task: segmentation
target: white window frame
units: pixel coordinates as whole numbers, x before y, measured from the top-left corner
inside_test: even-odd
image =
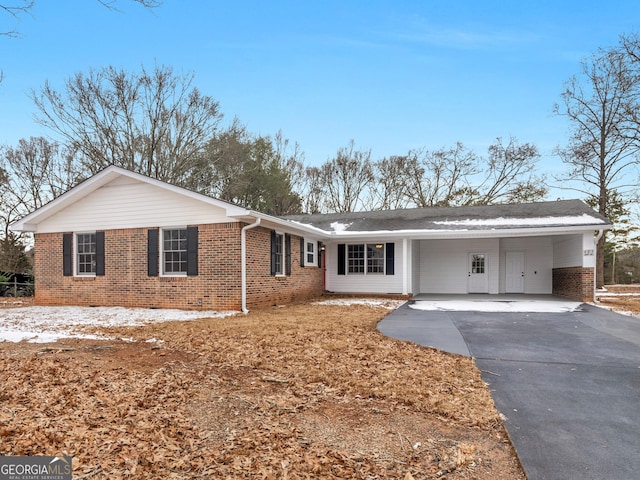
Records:
[[[96,231],[87,231],[85,232],[74,232],[73,239],[73,268],[74,276],[83,277],[96,277],[96,262],[97,258],[96,245]],[[82,235],[93,235],[93,245],[94,249],[93,253],[92,272],[80,272],[80,257],[81,253],[79,252],[80,242],[78,237]]]
[[[369,243],[365,244],[365,274],[372,275],[386,275],[386,244],[382,242],[376,242],[374,243]],[[382,256],[380,257],[369,256],[369,249],[371,246],[375,252],[379,250],[382,252]],[[373,262],[376,261],[376,267],[380,269],[377,271],[370,271],[374,265]]]
[[[345,251],[345,275],[386,275],[386,244],[383,242],[365,242],[363,243],[356,243],[346,244]],[[353,261],[350,264],[349,247],[359,246],[363,248],[363,271],[354,272],[352,271]],[[370,246],[376,247],[381,244],[382,255],[382,259],[368,256],[368,250]],[[369,270],[373,267],[371,263],[374,260],[381,260],[381,271],[377,271],[373,272]],[[359,259],[353,258],[354,261]]]
[[[312,239],[304,238],[304,266],[317,266],[318,252],[318,242]],[[312,251],[309,251],[309,246],[312,246]],[[309,258],[311,255],[311,261]]]
[[[160,276],[167,277],[180,277],[187,276],[187,271],[188,267],[187,260],[187,226],[176,226],[172,227],[160,228],[159,240],[159,244]],[[167,272],[166,269],[165,250],[164,239],[165,232],[172,231],[179,231],[177,230],[184,231],[184,238],[185,246],[184,250],[175,250],[175,252],[182,252],[184,256],[184,271],[180,272]]]

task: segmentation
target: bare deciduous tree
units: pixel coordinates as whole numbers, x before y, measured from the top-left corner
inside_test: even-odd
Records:
[[[8,230],[9,224],[21,217],[33,211],[61,194],[76,183],[77,179],[72,168],[73,164],[71,157],[60,146],[41,137],[27,139],[21,139],[16,147],[0,147],[0,161],[2,176],[0,180],[0,224],[2,228],[2,234],[0,242],[0,270],[21,272],[25,270],[25,248],[28,238],[23,234],[17,234]]]
[[[156,66],[151,73],[143,68],[139,75],[110,67],[84,75],[80,72],[66,81],[66,89],[62,93],[56,90],[47,82],[39,92],[32,91],[32,97],[39,111],[37,121],[61,137],[70,148],[78,152],[81,162],[88,172],[94,173],[109,165],[116,165],[175,184],[184,184],[195,161],[205,143],[215,132],[221,116],[218,103],[213,98],[203,95],[192,84],[194,74],[175,75],[170,67]]]
[[[410,203],[410,198],[409,189],[413,185],[411,181],[414,175],[418,175],[422,176],[422,172],[421,168],[417,166],[415,158],[410,155],[404,156],[394,156],[386,157],[372,164],[375,178],[375,186],[372,190],[377,209],[385,210],[406,208]]]
[[[469,205],[534,201],[543,198],[546,193],[544,179],[533,174],[538,156],[537,147],[530,144],[520,144],[512,137],[506,146],[500,139],[488,149],[488,158],[486,159],[467,149],[459,141],[455,146],[434,151],[423,149],[409,151],[407,155],[388,158],[374,163],[376,176],[374,193],[378,202],[377,208],[401,208],[409,206],[425,207]]]
[[[515,138],[511,137],[507,145],[503,145],[501,137],[488,148],[488,163],[484,171],[485,179],[476,187],[477,197],[472,203],[479,204],[516,203],[533,201],[543,198],[547,191],[543,177],[535,175],[536,163],[540,155],[535,145],[527,143],[519,144]]]
[[[21,139],[15,148],[7,146],[0,148],[0,163],[5,174],[5,180],[0,190],[1,194],[0,201],[1,209],[3,213],[2,222],[7,233],[8,224],[20,217],[35,210],[54,198],[60,195],[77,183],[78,177],[78,172],[74,171],[72,157],[66,150],[42,137],[31,137],[29,140]]]
[[[374,179],[372,166],[370,161],[371,151],[360,151],[355,149],[355,142],[351,140],[348,146],[340,148],[334,158],[328,161],[320,167],[320,172],[322,189],[328,211],[337,212],[352,212],[361,209],[366,203],[365,196]]]
[[[15,0],[10,3],[4,3],[0,4],[0,11],[5,13],[16,19],[21,15],[30,13],[35,4],[34,0]],[[18,31],[14,29],[9,30],[0,32],[1,36],[15,37],[18,35]]]
[[[477,155],[465,148],[459,141],[454,147],[441,149],[433,152],[425,150],[414,150],[409,152],[408,156],[410,160],[407,164],[408,168],[406,175],[408,183],[408,194],[411,200],[416,206],[421,207],[464,205],[468,203],[474,192],[470,185],[470,178],[477,173]]]
[[[567,117],[572,132],[567,146],[556,150],[568,168],[568,173],[559,179],[566,187],[582,192],[586,197],[595,196],[599,213],[608,216],[612,207],[607,200],[614,198],[613,190],[622,195],[637,189],[638,173],[638,122],[630,113],[638,110],[638,83],[635,73],[630,67],[629,57],[619,48],[600,50],[582,62],[580,75],[566,81],[561,103],[555,106],[555,113]],[[597,247],[597,285],[602,286],[604,282],[604,250],[605,236],[602,236]]]

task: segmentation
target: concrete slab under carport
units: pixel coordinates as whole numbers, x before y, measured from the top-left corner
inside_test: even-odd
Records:
[[[446,301],[467,300],[481,302],[493,301],[498,302],[538,301],[546,301],[560,302],[574,301],[564,297],[548,294],[534,294],[512,293],[495,294],[483,293],[455,294],[445,294],[421,293],[413,296],[411,301]]]

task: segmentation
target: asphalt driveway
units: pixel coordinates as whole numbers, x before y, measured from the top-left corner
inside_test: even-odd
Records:
[[[536,313],[516,312],[438,311],[415,310],[406,304],[382,320],[377,328],[385,335],[474,357],[484,380],[488,383],[498,410],[501,414],[529,479],[534,480],[635,479],[640,478],[640,345],[640,319],[621,315],[589,305],[582,305],[578,311]]]

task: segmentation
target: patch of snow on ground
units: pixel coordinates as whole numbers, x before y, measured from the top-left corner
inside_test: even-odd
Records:
[[[151,323],[173,321],[185,321],[203,318],[221,318],[239,313],[231,311],[190,311],[167,309],[131,309],[120,307],[55,307],[31,306],[19,308],[0,309],[0,341],[18,342],[23,340],[40,343],[52,342],[62,338],[105,339],[107,338],[83,333],[84,329],[96,327],[115,327],[142,326]]]
[[[344,306],[359,305],[364,305],[373,307],[384,308],[391,310],[395,310],[407,301],[403,300],[399,300],[375,298],[343,298],[341,299],[334,299],[314,302],[314,305]]]
[[[548,313],[558,313],[579,311],[582,304],[580,302],[544,300],[492,301],[452,300],[418,300],[408,306],[412,309],[430,311],[464,311],[487,312]]]
[[[597,292],[596,295],[598,297],[635,297],[640,296],[640,293],[613,293],[605,292],[607,293]]]

